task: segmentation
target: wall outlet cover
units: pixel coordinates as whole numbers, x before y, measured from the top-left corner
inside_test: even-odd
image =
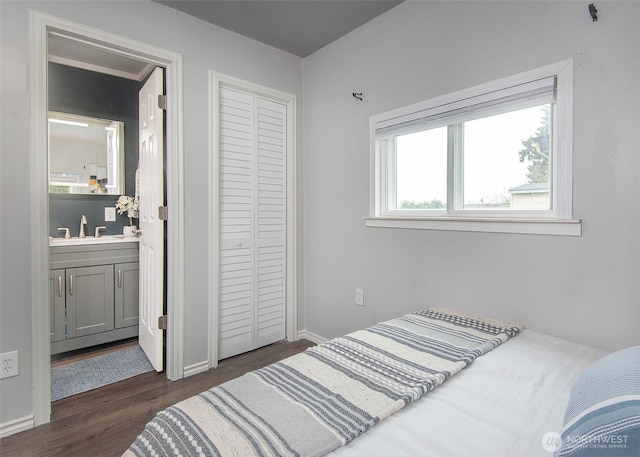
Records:
[[[0,379],[3,379],[16,376],[19,374],[18,357],[18,351],[14,351],[0,354]]]

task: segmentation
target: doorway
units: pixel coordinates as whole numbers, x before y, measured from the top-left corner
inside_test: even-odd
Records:
[[[47,150],[47,138],[48,34],[52,32],[73,39],[94,50],[145,62],[154,66],[164,67],[166,73],[167,105],[171,107],[166,114],[166,147],[171,153],[166,165],[167,181],[166,195],[168,210],[167,263],[169,267],[166,272],[167,312],[171,317],[167,326],[166,343],[166,374],[169,379],[175,380],[183,377],[182,345],[183,337],[182,323],[183,309],[183,254],[182,244],[183,206],[180,200],[183,194],[182,167],[182,133],[179,120],[181,116],[181,78],[182,66],[181,55],[82,25],[33,11],[31,11],[32,37],[31,43],[33,94],[32,111],[33,115],[32,136],[32,175],[34,202],[32,241],[34,248],[32,255],[33,271],[33,371],[34,387],[33,404],[35,426],[49,421],[51,411],[50,398],[50,353],[49,340],[50,316],[48,304],[49,289],[48,202],[48,157],[42,152]]]
[[[151,364],[158,372],[163,371],[163,333],[157,328],[158,316],[164,314],[164,222],[154,217],[152,210],[164,205],[164,111],[157,106],[158,95],[164,93],[164,69],[145,62],[120,56],[116,58],[77,40],[51,31],[48,36],[49,206],[50,263],[53,285],[50,308],[52,371],[52,401],[146,372]],[[100,346],[137,336],[137,346],[100,355]],[[66,239],[57,229],[76,237],[81,214],[84,239]],[[82,351],[82,359],[73,362],[74,351]],[[72,361],[59,364],[61,356]],[[130,210],[125,211],[122,204],[125,199]],[[117,244],[99,245],[103,241]]]

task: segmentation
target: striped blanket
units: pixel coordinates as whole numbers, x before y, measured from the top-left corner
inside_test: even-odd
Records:
[[[410,314],[328,341],[289,358],[249,373],[183,401],[157,414],[123,456],[320,456],[348,443],[385,418],[429,392],[476,359],[519,333],[522,328],[519,324],[505,323],[470,316],[451,310],[433,309]]]

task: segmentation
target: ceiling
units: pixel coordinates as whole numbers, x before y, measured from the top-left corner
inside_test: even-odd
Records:
[[[389,1],[385,0],[152,0],[154,1],[239,34],[301,57],[305,57],[339,38],[399,4],[402,0]]]
[[[399,4],[405,0],[152,0],[155,2],[180,11],[239,34],[301,57],[307,56]],[[140,81],[152,70],[152,65],[103,48],[79,37],[51,31],[48,37],[49,61]]]

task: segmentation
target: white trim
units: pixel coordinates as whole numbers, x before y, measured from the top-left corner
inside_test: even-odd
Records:
[[[582,220],[546,220],[524,219],[502,219],[460,218],[444,217],[440,218],[380,217],[366,217],[365,222],[365,227],[384,228],[409,229],[460,231],[544,235],[582,236]]]
[[[205,360],[200,362],[184,367],[184,378],[188,377],[205,372],[209,370],[209,360]]]
[[[175,380],[183,377],[184,253],[183,172],[182,105],[182,55],[83,25],[31,10],[30,15],[31,41],[30,45],[31,59],[32,122],[31,131],[31,176],[33,205],[31,231],[32,280],[33,296],[32,304],[33,380],[33,409],[35,426],[50,421],[50,385],[48,287],[48,212],[47,157],[41,151],[46,151],[47,85],[47,34],[49,29],[85,37],[87,42],[126,56],[164,67],[167,90],[167,167],[168,171],[167,196],[169,206],[167,263],[167,285],[169,321],[167,333],[167,365],[165,370],[168,379]]]
[[[552,175],[554,180],[551,187],[553,192],[552,199],[555,216],[560,219],[572,219],[573,159],[573,64],[570,59],[557,75],[557,84],[556,115],[553,121],[553,127],[556,132],[563,132],[561,138],[557,135],[552,136],[554,142],[552,149],[554,156],[551,165],[557,169]]]
[[[49,56],[49,62],[50,62],[82,69],[105,74],[121,78],[137,81],[141,81],[156,67],[151,64],[147,64],[143,70],[139,73],[132,73],[109,68],[99,65],[82,62],[68,58],[56,56]]]
[[[217,333],[219,326],[218,312],[219,308],[218,302],[219,290],[219,254],[219,188],[218,183],[219,169],[218,165],[219,151],[218,144],[216,140],[219,136],[218,105],[218,99],[219,83],[217,73],[209,70],[209,151],[209,165],[208,194],[210,198],[209,206],[211,210],[209,214],[209,270],[210,274],[208,304],[209,315],[208,342],[208,355],[209,367],[215,369],[218,365],[219,347]]]
[[[327,341],[327,339],[304,329],[298,332],[297,339],[305,339],[310,341],[316,344],[321,344]]]
[[[168,217],[166,229],[167,245],[166,261],[167,269],[167,312],[169,317],[166,336],[167,356],[165,370],[168,379],[173,381],[183,378],[184,374],[184,252],[184,162],[183,139],[183,71],[181,54],[165,51],[171,60],[165,67],[165,83],[167,95],[166,130],[167,195]]]
[[[287,267],[286,278],[286,339],[294,342],[297,334],[297,190],[296,139],[296,96],[209,70],[209,145],[210,149],[209,176],[210,217],[209,222],[209,268],[210,272],[209,307],[209,367],[216,367],[218,363],[219,350],[218,346],[219,310],[218,296],[219,258],[219,223],[218,166],[219,150],[217,140],[218,136],[219,88],[223,86],[251,93],[287,105],[287,147],[286,170],[287,180],[286,203],[286,251],[287,255],[286,262]]]
[[[31,40],[30,44],[31,62],[31,111],[32,115],[31,134],[31,161],[30,166],[32,190],[31,256],[32,260],[31,280],[33,293],[31,306],[32,312],[32,343],[33,347],[32,364],[33,402],[32,406],[34,426],[49,422],[51,412],[50,344],[49,331],[50,327],[48,278],[49,262],[48,235],[48,184],[48,159],[44,153],[47,149],[47,120],[48,112],[47,89],[47,20],[42,14],[31,11],[30,18]]]
[[[32,414],[4,423],[0,424],[0,438],[4,438],[14,434],[34,428],[35,424],[34,421],[34,417]]]

